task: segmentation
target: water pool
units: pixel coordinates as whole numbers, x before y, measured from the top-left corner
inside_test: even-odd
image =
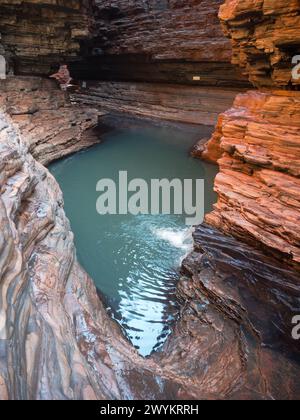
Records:
[[[137,122],[125,120],[115,120],[114,128],[102,135],[103,143],[51,165],[50,170],[59,183],[64,195],[66,213],[70,221],[75,237],[77,252],[79,261],[93,279],[113,317],[119,322],[127,336],[142,355],[146,356],[161,346],[170,331],[170,327],[176,315],[176,300],[174,296],[180,261],[192,246],[191,228],[186,226],[184,216],[172,215],[110,215],[100,216],[96,210],[96,202],[99,195],[96,190],[96,185],[99,179],[106,178],[117,180],[120,170],[127,171],[129,179],[140,178],[147,180],[154,178],[205,179],[205,211],[210,211],[217,198],[213,190],[213,181],[218,169],[214,166],[189,157],[189,150],[198,139],[209,134],[210,128],[175,125],[157,125],[147,122]]]

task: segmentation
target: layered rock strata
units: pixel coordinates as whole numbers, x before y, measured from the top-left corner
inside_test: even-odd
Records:
[[[294,79],[291,72],[293,56],[300,54],[300,36],[299,32],[300,18],[300,6],[298,1],[292,0],[276,1],[270,0],[264,1],[242,0],[226,0],[220,9],[219,16],[225,32],[232,39],[233,57],[233,63],[239,65],[249,76],[251,82],[257,87],[265,86],[270,87],[300,86],[300,78]]]
[[[223,114],[220,118],[215,132],[206,152],[211,156],[211,150],[216,151],[221,150],[222,156],[218,161],[220,168],[220,173],[215,180],[215,189],[220,197],[213,213],[207,216],[207,221],[226,232],[257,244],[261,244],[277,253],[291,263],[300,263],[300,211],[300,94],[293,92],[263,93],[254,91],[237,97],[233,108]]]
[[[150,0],[146,2],[141,0],[119,0],[109,4],[104,0],[95,0],[98,11],[96,18],[99,34],[103,35],[99,42],[99,47],[110,55],[131,54],[144,53],[160,60],[167,59],[177,59],[191,61],[214,61],[217,56],[221,62],[229,62],[231,55],[230,42],[225,38],[219,25],[217,14],[223,0],[187,0],[183,2],[177,0],[165,1]],[[207,44],[210,44],[210,50],[207,52]]]
[[[228,35],[232,38],[233,52],[233,62],[241,65],[249,75],[250,80],[262,90],[252,91],[238,96],[232,108],[220,116],[215,132],[205,148],[201,144],[193,154],[210,161],[218,161],[221,173],[216,177],[215,188],[220,197],[213,213],[207,216],[207,221],[227,233],[260,246],[299,268],[300,256],[300,233],[299,226],[300,192],[299,173],[300,165],[300,93],[293,91],[291,58],[297,51],[299,40],[295,34],[298,30],[299,8],[292,0],[286,3],[238,1],[227,0],[221,8],[220,17]],[[274,90],[274,86],[280,86],[282,90]]]
[[[95,129],[98,123],[98,120],[103,113],[92,108],[71,104],[68,94],[59,90],[55,82],[50,80],[34,77],[10,77],[0,82],[0,104],[11,117],[13,121],[17,124],[26,141],[31,152],[41,163],[46,164],[54,160],[83,149],[92,145],[100,141]]]
[[[80,41],[87,39],[90,35],[90,28],[92,21],[90,8],[92,2],[87,0],[0,0],[0,26],[1,42],[4,47],[6,57],[11,71],[19,74],[40,75],[49,74],[51,70],[63,60],[71,61],[77,58],[80,51]]]
[[[232,105],[237,90],[229,89],[222,89],[203,87],[191,87],[183,85],[141,83],[103,82],[89,82],[87,89],[83,89],[72,96],[75,101],[90,106],[97,107],[101,110],[109,112],[121,112],[149,118],[156,118],[186,123],[197,124],[213,125],[217,122],[218,115]]]
[[[73,68],[74,77],[81,79],[112,80],[153,82],[193,83],[193,75],[201,76],[201,84],[231,86],[238,83],[244,86],[247,80],[230,62],[231,50],[230,42],[225,38],[219,25],[217,14],[222,0],[189,0],[183,3],[176,1],[127,1],[121,0],[111,3],[100,0],[57,0],[53,1],[35,0],[0,0],[0,34],[9,71],[16,74],[37,75],[49,75],[64,61],[70,63],[77,63]]]
[[[163,348],[163,353],[152,356],[163,368],[179,376],[183,382],[190,383],[189,393],[183,388],[180,394],[181,398],[237,400],[244,399],[272,400],[299,399],[300,393],[299,371],[300,373],[299,342],[292,337],[293,317],[299,313],[300,303],[300,283],[298,274],[288,270],[285,265],[234,239],[225,236],[213,228],[204,225],[197,228],[194,235],[195,250],[183,261],[183,274],[179,282],[177,294],[181,305],[180,318],[174,327],[173,333]]]
[[[151,0],[147,1],[139,0],[120,0],[113,2],[108,2],[104,0],[96,0],[94,12],[95,24],[93,28],[93,39],[82,44],[82,52],[87,61],[81,60],[73,68],[74,74],[81,79],[119,81],[175,83],[184,84],[219,86],[234,86],[247,84],[247,79],[230,63],[231,55],[231,48],[230,43],[223,34],[217,16],[221,0],[193,0],[179,1]],[[197,81],[192,78],[201,77]]]

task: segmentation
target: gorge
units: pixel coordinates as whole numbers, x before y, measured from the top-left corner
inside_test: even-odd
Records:
[[[0,54],[6,58],[7,76],[0,84],[0,400],[49,399],[89,400],[170,399],[300,399],[300,341],[293,338],[294,319],[300,314],[300,233],[299,226],[300,212],[300,106],[299,81],[293,77],[293,57],[299,53],[300,6],[297,1],[251,0],[150,0],[146,1],[64,0],[0,0]],[[130,156],[138,163],[131,165],[140,173],[148,159],[155,174],[163,167],[164,155],[175,176],[185,171],[193,177],[204,168],[212,168],[208,180],[211,184],[215,174],[216,201],[210,185],[205,223],[195,228],[193,249],[186,255],[175,283],[167,270],[163,272],[164,281],[171,283],[171,303],[179,305],[163,340],[140,354],[111,315],[102,289],[112,274],[112,256],[107,242],[95,257],[89,248],[93,266],[104,273],[102,278],[82,260],[82,252],[87,246],[80,233],[82,212],[75,224],[64,183],[76,173],[83,186],[80,195],[82,211],[91,203],[84,199],[85,178],[94,171],[90,161],[102,162],[101,168],[110,170],[126,163]],[[63,92],[49,77],[61,63],[67,63],[74,79],[70,92]],[[168,260],[171,247],[165,243],[156,261],[147,241],[141,253],[151,267],[150,280],[155,278],[156,262]],[[113,222],[103,221],[95,240],[101,240],[103,232],[112,230]],[[191,153],[209,164],[186,157],[191,138],[197,142]],[[127,143],[124,139],[136,124],[140,137]],[[112,116],[116,122],[112,131],[102,132]],[[146,143],[147,130],[165,134],[166,142],[152,133]],[[140,232],[142,238],[152,221],[146,220]],[[120,139],[112,139],[123,124],[125,128]],[[64,193],[45,165],[50,165]],[[179,124],[190,124],[186,131],[180,131]],[[67,174],[68,165],[74,165],[74,173]],[[147,286],[140,284],[142,294],[147,294]],[[105,258],[99,263],[106,245],[108,249]],[[125,308],[136,300],[125,299]],[[160,292],[154,285],[150,293]],[[116,235],[122,232],[117,224]]]

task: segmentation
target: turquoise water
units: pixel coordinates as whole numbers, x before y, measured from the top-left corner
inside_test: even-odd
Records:
[[[64,195],[66,213],[71,223],[75,238],[79,261],[93,279],[104,300],[111,315],[119,322],[127,336],[142,355],[146,356],[161,346],[170,331],[170,327],[177,311],[175,295],[176,281],[181,260],[192,247],[191,228],[185,225],[185,216],[171,215],[110,215],[100,216],[96,210],[96,202],[99,194],[96,190],[96,183],[103,178],[118,180],[119,171],[128,171],[128,179],[142,178],[148,181],[153,178],[205,179],[205,211],[210,211],[216,199],[213,189],[213,181],[217,171],[216,167],[191,158],[188,153],[193,144],[203,135],[207,135],[208,128],[194,128],[178,126],[156,126],[148,123],[124,121],[115,124],[120,128],[115,128],[101,135],[103,143],[51,165],[50,169],[60,185]]]

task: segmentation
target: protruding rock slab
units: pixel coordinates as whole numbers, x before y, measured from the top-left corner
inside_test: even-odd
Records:
[[[93,39],[83,44],[83,57],[88,61],[80,60],[72,69],[74,74],[81,79],[116,81],[124,81],[154,83],[175,83],[182,84],[230,87],[244,86],[248,84],[247,78],[241,74],[240,70],[231,64],[231,45],[222,32],[218,17],[218,9],[223,0],[196,0],[174,1],[158,0],[121,0],[110,2],[103,0],[96,0],[94,11],[95,24],[93,28]]]
[[[220,170],[215,182],[215,188],[219,196],[218,203],[212,213],[208,215],[206,221],[225,232],[257,245],[262,245],[290,263],[300,264],[300,149],[300,92],[280,92],[267,93],[251,91],[236,98],[233,108],[221,115],[214,135],[202,154],[204,158],[214,158],[210,151],[216,151],[216,155],[223,155],[218,161]]]
[[[297,0],[269,0],[265,1],[243,0],[226,0],[221,7],[219,15],[226,34],[232,38],[233,58],[233,63],[242,67],[249,76],[251,82],[257,87],[263,86],[274,87],[288,87],[300,85],[300,79],[292,78],[292,58],[300,52],[300,6]]]
[[[171,84],[149,83],[113,82],[89,82],[88,87],[73,95],[75,100],[86,105],[95,107],[108,112],[121,112],[131,114],[142,117],[159,119],[194,124],[214,125],[217,121],[218,115],[232,105],[235,96],[239,91],[236,89],[222,89],[213,87],[177,85]]]
[[[0,105],[5,108],[7,113],[11,116],[12,120],[16,123],[29,147],[30,153],[44,165],[49,163],[54,160],[83,149],[101,141],[96,129],[99,117],[104,113],[90,107],[71,104],[68,94],[60,90],[54,81],[36,77],[10,77],[0,83]]]
[[[163,352],[154,356],[159,362],[164,370],[169,370],[185,384],[180,393],[181,398],[212,399],[300,399],[300,349],[299,342],[292,338],[292,318],[300,312],[300,282],[299,275],[287,270],[285,266],[272,258],[268,258],[258,251],[207,226],[197,228],[194,235],[195,249],[183,262],[184,275],[178,284],[178,296],[182,304],[181,314],[173,333],[164,347]]]

